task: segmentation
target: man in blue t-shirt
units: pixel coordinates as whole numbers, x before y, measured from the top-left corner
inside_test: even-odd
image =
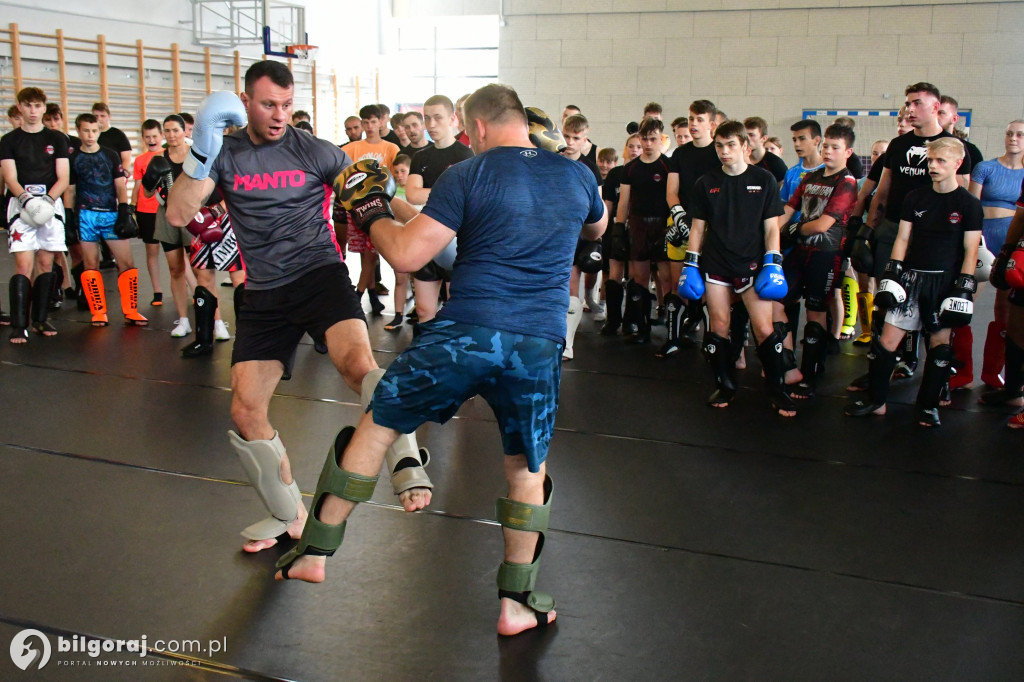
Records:
[[[497,576],[501,606],[497,627],[499,634],[512,635],[555,620],[552,597],[533,590],[550,507],[551,482],[544,469],[557,406],[568,297],[568,280],[578,237],[594,241],[605,231],[606,213],[593,173],[583,165],[533,146],[523,105],[512,88],[493,84],[480,89],[465,102],[467,129],[476,157],[450,167],[438,179],[421,214],[404,225],[392,219],[386,193],[387,177],[379,173],[381,193],[363,194],[353,202],[353,215],[370,234],[376,247],[397,271],[416,271],[458,236],[449,302],[390,367],[375,392],[369,409],[352,435],[338,441],[327,466],[338,484],[318,486],[317,499],[325,495],[318,518],[311,517],[297,551],[282,558],[280,577],[323,581],[325,557],[340,545],[339,529],[359,498],[347,488],[377,476],[387,443],[427,421],[447,422],[466,399],[480,394],[494,411],[503,440],[509,496],[498,500],[497,517],[505,529],[505,555]],[[337,180],[347,190],[363,183],[367,175],[358,165]],[[333,529],[337,542],[316,545],[321,529]]]

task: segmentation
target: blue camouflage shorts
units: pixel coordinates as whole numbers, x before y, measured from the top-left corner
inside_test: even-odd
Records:
[[[446,320],[434,320],[423,325],[422,332],[405,351],[396,358],[376,388],[371,405],[375,424],[409,434],[425,422],[446,423],[464,402],[479,394],[493,410],[500,430],[505,455],[526,455],[530,472],[536,473],[547,455],[557,413],[561,368],[562,344],[547,339]]]

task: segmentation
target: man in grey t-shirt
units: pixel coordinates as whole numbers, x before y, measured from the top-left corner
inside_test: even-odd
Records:
[[[256,552],[274,545],[280,536],[300,537],[307,515],[281,439],[267,418],[270,399],[280,379],[288,378],[299,340],[306,333],[325,340],[332,360],[348,386],[362,395],[364,407],[383,374],[372,357],[364,315],[326,221],[333,181],[352,162],[344,152],[328,142],[289,128],[295,86],[289,69],[279,62],[265,61],[254,63],[246,73],[243,95],[217,91],[205,99],[197,115],[190,152],[167,200],[167,221],[185,227],[216,186],[223,192],[248,272],[243,301],[237,312],[237,333],[232,356],[232,417],[238,432],[228,432],[235,451],[271,516],[243,530],[246,552]],[[427,460],[411,432],[399,439],[387,453],[394,491],[409,512],[428,505],[432,486],[422,467]],[[231,136],[223,137],[225,126],[245,124],[249,125]]]

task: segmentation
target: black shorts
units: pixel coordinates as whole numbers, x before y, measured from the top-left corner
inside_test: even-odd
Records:
[[[939,321],[939,314],[942,301],[949,296],[954,281],[959,273],[954,271],[931,271],[909,270],[904,273],[900,283],[904,288],[907,296],[905,302],[891,309],[886,313],[885,322],[905,331],[916,331],[922,329],[930,333],[938,332],[944,328]]]
[[[891,257],[891,253],[898,231],[898,224],[883,218],[881,224],[873,232],[871,243],[873,258],[873,271],[869,275],[881,281],[884,275],[884,269]]]
[[[613,260],[624,262],[629,260],[629,233],[624,223],[613,222],[606,230],[602,238],[603,242],[603,250],[606,260]]]
[[[635,216],[630,214],[628,221],[630,236],[630,261],[664,262],[668,260],[665,250],[665,239],[667,231],[666,217]]]
[[[244,290],[244,304],[239,312],[231,362],[278,360],[284,367],[284,379],[289,379],[298,343],[305,332],[315,339],[323,337],[327,329],[344,320],[355,319],[365,321],[365,317],[344,263],[337,263],[318,268],[283,286],[266,290]]]
[[[137,211],[135,215],[139,230],[139,238],[146,244],[155,244],[159,243],[154,237],[156,221],[156,213],[149,213]]]
[[[413,273],[413,279],[426,282],[441,282],[450,280],[450,273],[439,265],[433,261],[429,261],[423,268]]]
[[[802,298],[806,299],[806,310],[824,312],[828,310],[829,298],[838,279],[840,269],[841,255],[839,251],[828,251],[798,247],[790,251],[783,260],[783,268],[788,290],[785,303],[797,302]]]

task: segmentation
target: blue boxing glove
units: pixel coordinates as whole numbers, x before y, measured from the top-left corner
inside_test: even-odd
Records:
[[[687,251],[683,264],[682,272],[678,281],[677,290],[679,296],[685,300],[697,300],[701,299],[705,291],[705,286],[702,274],[699,268],[699,252]]]
[[[766,300],[781,300],[788,294],[788,288],[782,267],[782,254],[778,251],[768,251],[764,257],[762,268],[755,280],[755,290],[759,297]]]
[[[193,179],[200,180],[208,177],[212,166],[222,146],[224,130],[229,125],[244,126],[247,118],[244,106],[236,94],[228,91],[216,91],[207,96],[202,103],[195,118],[192,137],[193,143],[183,163],[183,172]]]

